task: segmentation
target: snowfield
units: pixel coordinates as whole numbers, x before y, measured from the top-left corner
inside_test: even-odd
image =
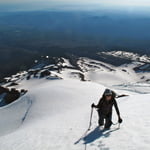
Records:
[[[73,79],[54,80],[38,79],[34,79],[29,81],[23,81],[19,86],[25,87],[30,91],[17,101],[0,109],[0,150],[72,150],[97,150],[95,149],[104,150],[150,150],[150,118],[149,120],[150,112],[149,110],[150,106],[150,94],[144,94],[136,93],[131,90],[114,90],[120,94],[126,94],[130,96],[117,99],[123,121],[118,130],[118,125],[113,125],[111,129],[107,131],[100,131],[97,125],[97,119],[98,119],[96,110],[94,110],[91,129],[90,131],[86,132],[89,125],[89,123],[92,102],[97,103],[99,100],[106,87],[100,84],[92,82],[83,82]],[[113,113],[113,122],[117,123],[117,118],[115,110]]]
[[[131,63],[118,66],[114,66],[105,62],[90,59],[84,57],[77,59],[77,63],[73,65],[68,59],[62,58],[58,64],[50,64],[40,68],[40,64],[36,66],[29,71],[19,73],[11,77],[5,78],[7,82],[3,85],[7,87],[12,83],[16,83],[15,86],[9,88],[25,89],[29,92],[14,102],[6,106],[0,108],[0,150],[80,150],[150,150],[150,110],[150,90],[149,57],[144,55],[141,57],[137,54],[118,51],[109,52],[103,54],[115,56],[113,57],[120,58],[132,59]],[[112,125],[111,129],[106,131],[98,128],[98,117],[96,109],[93,113],[91,130],[88,130],[91,112],[91,103],[98,103],[98,102],[106,88],[109,88],[115,91],[118,95],[124,94],[129,96],[116,99],[118,103],[123,123],[119,126],[117,123],[118,119],[115,111],[113,111],[113,121],[116,125]],[[40,73],[46,70],[51,75],[41,78]],[[4,96],[2,93],[0,96],[0,102]],[[37,68],[40,71],[35,74]],[[30,74],[30,79],[25,79],[29,76]],[[57,69],[61,66],[60,70]]]

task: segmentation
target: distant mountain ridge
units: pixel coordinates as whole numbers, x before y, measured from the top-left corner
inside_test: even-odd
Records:
[[[94,59],[89,57],[84,57],[73,55],[67,55],[67,57],[53,57],[45,56],[44,55],[42,59],[36,61],[35,65],[31,68],[22,72],[16,74],[9,77],[4,78],[2,85],[5,84],[9,87],[9,86],[18,85],[18,81],[19,82],[24,79],[29,80],[33,78],[49,78],[53,79],[58,78],[62,79],[67,77],[68,78],[76,78],[82,81],[85,81],[92,80],[90,76],[92,75],[92,76],[98,73],[100,77],[103,73],[113,76],[121,77],[122,78],[122,82],[130,81],[130,77],[132,82],[145,82],[149,82],[150,80],[149,76],[150,70],[150,57],[146,55],[141,56],[135,53],[133,53],[122,51],[113,51],[111,52],[104,52],[98,53],[96,58]],[[135,77],[135,81],[133,79],[133,77]],[[127,79],[122,77],[127,77]]]

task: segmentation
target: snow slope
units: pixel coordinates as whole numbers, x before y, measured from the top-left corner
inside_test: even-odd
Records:
[[[141,61],[146,60],[146,63],[142,62],[138,62],[139,56],[136,54],[124,52],[111,52],[106,55],[112,55],[119,58],[129,58],[134,61],[129,64],[125,64],[117,67],[103,62],[94,60],[87,58],[79,58],[74,67],[69,60],[64,59],[64,63],[59,62],[59,66],[63,67],[59,71],[57,64],[51,64],[42,68],[37,68],[40,70],[35,77],[32,74],[29,81],[25,78],[31,73],[27,72],[20,73],[8,78],[9,82],[5,82],[4,86],[11,88],[9,85],[14,82],[18,84],[12,87],[19,89],[25,89],[29,92],[16,101],[4,107],[0,107],[0,150],[57,150],[98,150],[96,149],[105,150],[150,150],[150,123],[149,119],[150,113],[149,109],[150,105],[149,97],[150,95],[150,84],[149,65],[146,73],[139,69],[145,64],[146,68],[149,63],[149,57],[145,56],[142,56]],[[94,110],[91,130],[86,133],[89,123],[91,109],[90,105],[97,102],[106,88],[110,88],[121,94],[125,94],[130,96],[119,98],[117,100],[123,120],[123,122],[118,130],[118,124],[113,126],[110,131],[101,131],[97,126],[98,118],[96,110]],[[46,69],[51,72],[50,76],[40,78],[40,73]],[[113,117],[113,122],[117,123],[117,116],[114,110]],[[78,81],[83,79],[87,81],[84,82]],[[55,67],[50,70],[51,66]],[[138,67],[137,71],[133,70]]]
[[[0,119],[1,117],[0,126],[0,136],[7,134],[14,131],[14,130],[18,129],[18,127],[22,124],[26,117],[27,113],[31,106],[31,102],[32,103],[28,96],[27,97],[23,97],[13,103],[6,106],[0,108]]]
[[[97,127],[97,112],[94,111],[91,130],[86,133],[85,137],[80,139],[80,137],[84,134],[88,127],[91,108],[90,107],[91,103],[93,102],[97,103],[105,88],[105,87],[99,84],[90,82],[83,82],[71,79],[57,80],[52,81],[43,79],[41,80],[30,80],[21,84],[31,90],[19,100],[9,105],[4,108],[0,109],[0,132],[3,132],[3,136],[0,137],[0,150],[46,150],[81,150],[85,149],[92,150],[98,149],[105,150],[150,150],[150,123],[149,119],[150,113],[149,109],[150,105],[149,98],[150,94],[139,94],[124,90],[119,90],[115,92],[131,95],[130,96],[117,99],[123,121],[119,130],[118,129],[118,125],[112,126],[112,130],[101,132]],[[114,110],[113,121],[117,123],[117,118]],[[5,125],[3,124],[5,120]]]

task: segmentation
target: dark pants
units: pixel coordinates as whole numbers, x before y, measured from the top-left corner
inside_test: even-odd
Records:
[[[111,124],[112,126],[112,120],[111,122],[112,116],[112,112],[108,113],[107,115],[102,113],[99,109],[98,111],[99,119],[98,124],[99,122],[99,126],[100,126],[104,125],[105,128],[110,128]],[[105,126],[104,124],[104,119],[105,120]]]

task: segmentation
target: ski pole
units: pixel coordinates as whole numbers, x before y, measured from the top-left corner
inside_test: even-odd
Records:
[[[93,110],[93,106],[91,109],[90,119],[89,126],[88,128],[78,141],[75,142],[75,144],[78,144],[84,137],[85,139],[85,137],[90,129],[90,128],[92,124],[92,120]]]
[[[90,130],[92,123],[92,118],[93,112],[93,108],[92,106],[91,111],[90,120],[88,130]]]

